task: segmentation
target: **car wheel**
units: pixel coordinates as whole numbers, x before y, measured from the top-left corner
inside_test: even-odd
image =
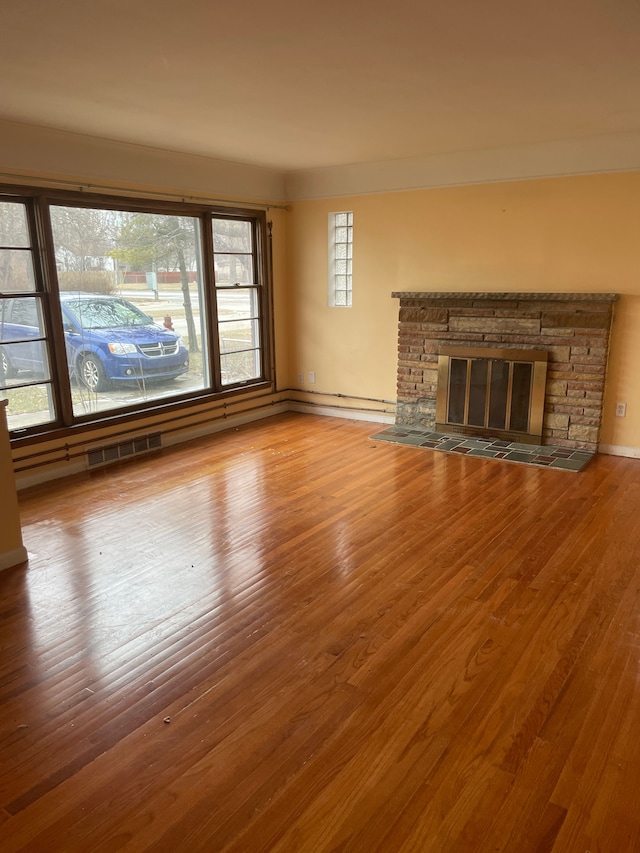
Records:
[[[79,376],[83,384],[91,391],[97,392],[105,389],[108,383],[103,365],[98,356],[89,353],[81,358],[79,366]]]
[[[12,366],[6,353],[3,348],[0,352],[0,376],[3,380],[13,378],[16,374],[16,372]]]

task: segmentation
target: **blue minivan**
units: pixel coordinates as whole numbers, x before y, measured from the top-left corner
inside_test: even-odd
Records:
[[[180,335],[170,329],[160,326],[133,304],[119,297],[73,292],[60,293],[60,300],[70,377],[77,377],[90,391],[102,391],[112,382],[139,382],[143,380],[172,379],[189,370],[189,353]],[[9,378],[21,369],[37,374],[46,374],[43,356],[41,323],[38,317],[37,299],[27,297],[4,299],[0,304],[0,362],[3,377]]]

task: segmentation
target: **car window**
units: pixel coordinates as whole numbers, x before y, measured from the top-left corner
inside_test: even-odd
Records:
[[[117,299],[115,300],[65,300],[65,304],[76,321],[78,325],[86,329],[113,328],[128,326],[136,326],[149,325],[150,319],[132,304]]]

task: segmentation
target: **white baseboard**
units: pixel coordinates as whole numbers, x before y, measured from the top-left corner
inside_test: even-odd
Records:
[[[629,447],[604,444],[600,444],[598,447],[598,453],[631,458],[640,458],[640,448],[636,447]]]
[[[26,548],[23,546],[0,554],[0,571],[16,566],[27,561],[28,559],[28,554]]]
[[[388,424],[395,424],[395,415],[381,412],[364,412],[328,406],[318,406],[295,402],[290,402],[287,410],[303,413],[354,420],[367,421]]]

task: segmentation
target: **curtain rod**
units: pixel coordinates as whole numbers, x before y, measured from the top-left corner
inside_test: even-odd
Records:
[[[231,201],[227,199],[212,198],[205,196],[188,195],[177,193],[148,190],[134,190],[130,188],[105,185],[64,179],[46,178],[35,178],[31,176],[12,173],[0,172],[0,178],[23,183],[33,186],[44,184],[73,189],[80,192],[108,192],[114,194],[124,194],[129,197],[146,198],[157,198],[161,200],[178,200],[184,203],[190,202],[194,203],[217,204],[233,207],[249,207],[263,210],[276,209],[287,211],[291,209],[289,205],[270,203],[261,203],[246,201]]]

